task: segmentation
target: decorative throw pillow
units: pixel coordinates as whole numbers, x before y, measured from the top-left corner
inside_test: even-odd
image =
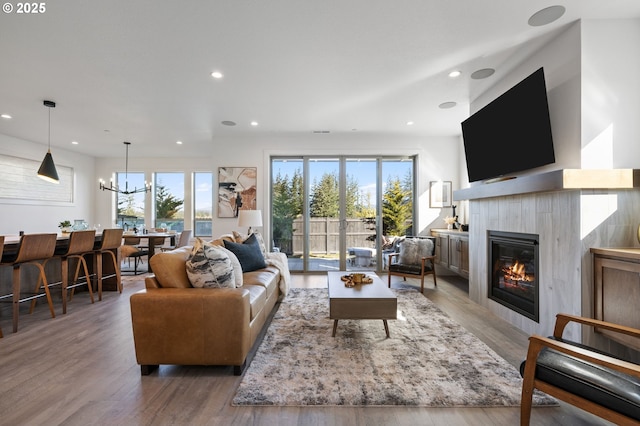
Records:
[[[243,286],[243,273],[241,265],[237,257],[233,252],[226,248],[222,246],[218,246],[220,249],[225,251],[228,255],[230,259],[233,268],[235,280],[235,287],[237,288]]]
[[[240,262],[243,272],[249,272],[264,268],[267,266],[263,255],[259,246],[259,244],[254,234],[253,234],[242,243],[235,243],[224,240],[225,247],[234,253]]]
[[[195,242],[190,256],[186,263],[186,267],[187,275],[193,287],[204,288],[234,288],[236,284],[233,268],[228,254],[221,247],[205,243],[198,237]]]
[[[268,257],[267,256],[267,250],[262,235],[258,232],[254,232],[248,235],[244,236],[237,232],[238,231],[233,231],[233,234],[235,241],[233,242],[242,243],[253,236],[257,240],[264,258]]]
[[[433,253],[433,242],[427,238],[407,238],[400,245],[399,263],[404,264],[420,264],[422,257],[429,256]]]

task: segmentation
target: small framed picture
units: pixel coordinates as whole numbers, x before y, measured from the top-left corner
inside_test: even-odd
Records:
[[[430,208],[452,207],[452,181],[430,181]]]

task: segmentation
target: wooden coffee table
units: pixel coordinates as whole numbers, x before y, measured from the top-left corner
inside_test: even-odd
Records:
[[[380,279],[376,274],[369,272],[365,275],[373,279],[373,283],[367,284],[357,284],[349,289],[340,278],[349,273],[344,271],[329,271],[328,276],[328,284],[330,319],[334,319],[332,338],[335,337],[338,320],[351,319],[378,319],[383,320],[386,336],[390,336],[387,320],[397,318],[397,299],[395,295]]]

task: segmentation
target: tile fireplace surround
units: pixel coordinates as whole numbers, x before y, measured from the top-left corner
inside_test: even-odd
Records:
[[[477,185],[454,192],[454,200],[469,200],[469,253],[470,260],[469,297],[528,334],[552,335],[556,314],[560,312],[592,317],[593,311],[593,265],[589,248],[594,247],[638,247],[637,231],[640,220],[640,171],[628,169],[606,170],[588,170],[566,169],[499,182]],[[519,232],[539,235],[539,323],[488,299],[488,231]],[[564,333],[566,338],[588,343],[597,338],[588,332],[582,336],[577,326]]]

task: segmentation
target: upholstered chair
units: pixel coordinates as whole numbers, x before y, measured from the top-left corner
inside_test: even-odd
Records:
[[[421,282],[421,292],[424,292],[424,276],[433,274],[434,286],[437,286],[435,267],[435,237],[406,237],[398,246],[399,251],[388,255],[388,286],[391,287],[391,276],[402,276],[405,282],[407,277],[414,278],[420,278]]]

